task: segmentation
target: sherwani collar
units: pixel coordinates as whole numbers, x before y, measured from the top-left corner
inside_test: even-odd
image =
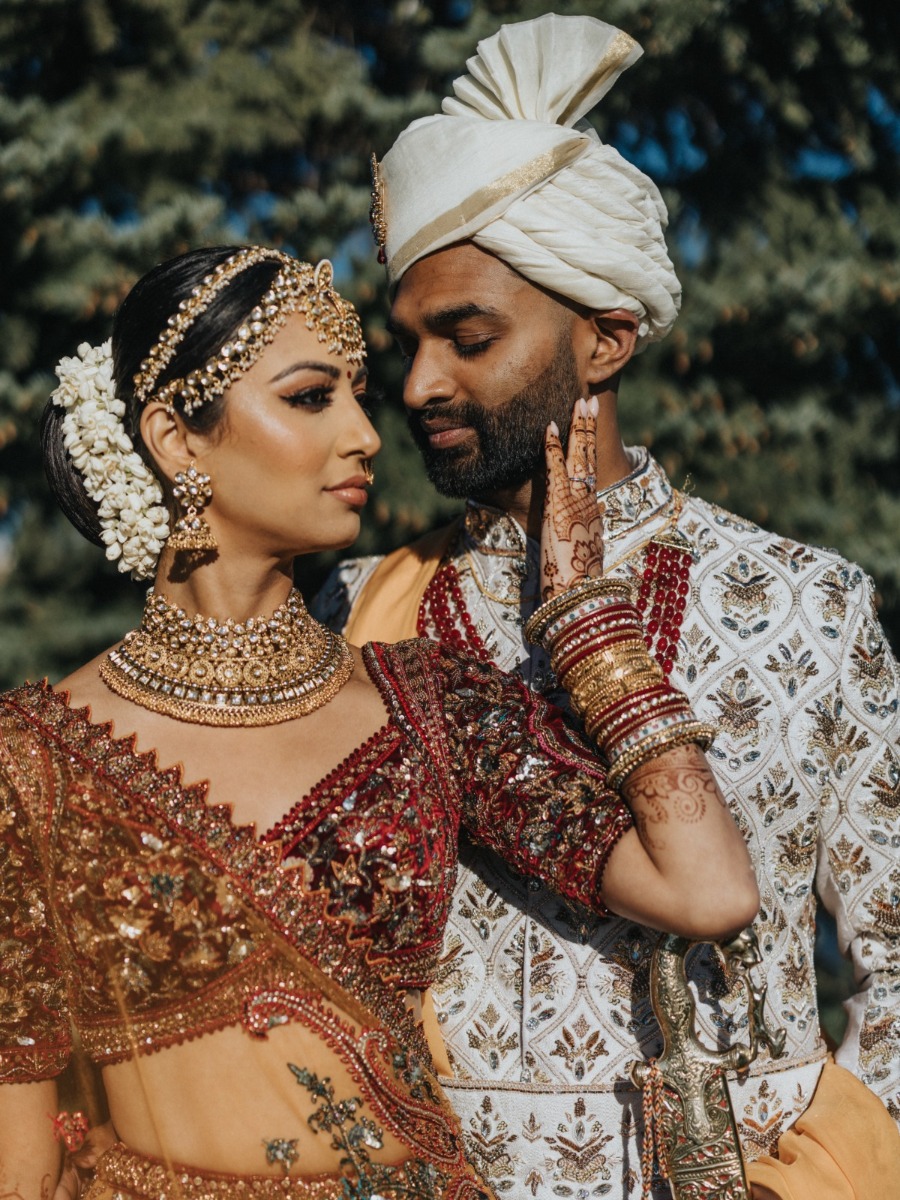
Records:
[[[670,514],[674,494],[672,486],[661,466],[644,447],[627,447],[625,452],[633,469],[625,478],[597,493],[598,502],[604,505],[604,526],[607,543],[614,542],[643,526],[652,526],[656,519]],[[464,524],[465,536],[470,548],[482,554],[502,556],[525,556],[530,548],[536,552],[536,541],[527,537],[520,524],[504,511],[471,498],[467,501]],[[648,528],[648,536],[654,531]]]

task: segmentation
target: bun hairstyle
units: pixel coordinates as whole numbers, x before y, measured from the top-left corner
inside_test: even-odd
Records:
[[[190,251],[154,267],[135,284],[116,313],[112,335],[113,372],[117,397],[125,404],[124,427],[136,451],[158,477],[159,473],[140,435],[141,404],[135,399],[133,380],[172,315],[212,271],[242,247],[226,246]],[[167,382],[201,368],[226,343],[267,290],[279,270],[278,260],[264,260],[239,273],[222,292],[214,296],[188,329],[173,358],[157,380],[157,391]],[[49,485],[64,514],[85,538],[99,546],[103,545],[96,503],[85,492],[82,477],[72,462],[63,442],[62,423],[66,411],[49,400],[42,414],[41,433],[44,468]],[[199,406],[188,416],[179,396],[171,403],[188,429],[207,434],[221,424],[226,403],[221,396]]]

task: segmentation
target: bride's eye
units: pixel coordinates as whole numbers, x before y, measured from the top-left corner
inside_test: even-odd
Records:
[[[285,402],[293,407],[301,407],[315,409],[322,409],[328,407],[332,402],[332,387],[317,386],[303,389],[282,397]]]

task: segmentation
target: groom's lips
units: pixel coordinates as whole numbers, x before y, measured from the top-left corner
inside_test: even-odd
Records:
[[[473,432],[472,427],[446,418],[444,419],[420,420],[419,425],[426,436],[431,447],[435,449],[451,448],[460,444],[471,436]]]
[[[435,449],[450,448],[460,444],[469,438],[473,431],[469,426],[450,427],[445,430],[433,432],[428,435],[429,444]]]

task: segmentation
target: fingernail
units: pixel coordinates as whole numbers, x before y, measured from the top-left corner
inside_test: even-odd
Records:
[[[554,436],[559,437],[559,429],[557,424],[555,421],[551,421],[548,426],[549,430]]]
[[[582,417],[586,417],[588,415],[588,411],[587,404],[584,398],[580,398],[578,404],[579,409],[579,413]]]
[[[589,409],[592,416],[597,417],[599,413],[599,402],[597,396],[592,396],[589,403]]]

